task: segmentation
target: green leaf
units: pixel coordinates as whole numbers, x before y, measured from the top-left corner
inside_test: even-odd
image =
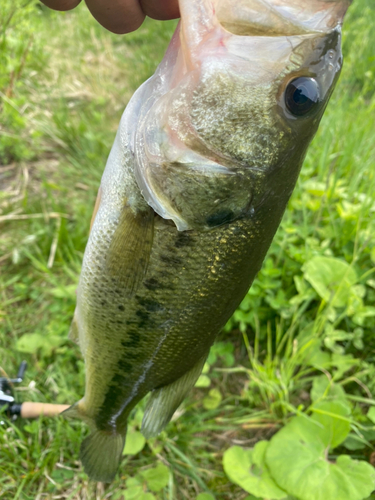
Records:
[[[130,478],[126,480],[126,487],[127,487],[124,493],[125,495],[125,500],[138,500],[138,499],[143,492],[143,487],[139,480],[135,478]]]
[[[350,406],[346,397],[346,394],[343,388],[338,384],[336,384],[329,379],[324,375],[314,377],[313,384],[310,395],[311,395],[311,399],[314,403],[324,398],[326,400],[338,400],[347,403],[347,406],[351,407]]]
[[[300,354],[303,360],[303,363],[307,365],[313,366],[319,369],[326,369],[330,366],[331,362],[331,356],[329,353],[322,351],[321,347],[322,343],[322,340],[314,337],[312,333],[314,324],[312,322],[299,333],[297,338],[299,349]]]
[[[210,410],[216,409],[220,404],[222,399],[222,396],[219,390],[215,388],[215,389],[210,390],[208,394],[203,400],[203,405],[205,409]]]
[[[286,499],[287,493],[279,488],[272,478],[264,461],[265,453],[269,443],[266,441],[261,441],[256,444],[253,450],[245,450],[238,446],[234,446],[225,451],[223,458],[223,464],[224,470],[228,477],[233,483],[237,484],[246,491],[256,496],[277,499]]]
[[[136,488],[132,488],[125,490],[124,494],[125,498],[125,500],[156,500],[154,495],[152,493],[146,492],[143,491],[142,487],[138,487]]]
[[[134,431],[132,432],[128,432],[126,439],[125,446],[123,452],[124,455],[134,455],[138,453],[144,448],[146,441],[146,440],[142,434],[138,431]]]
[[[209,377],[208,376],[203,374],[204,375],[200,375],[200,376],[195,384],[195,387],[202,388],[206,388],[210,386],[211,385],[211,381]]]
[[[42,355],[47,357],[51,355],[53,351],[64,343],[65,339],[56,335],[50,335],[46,336],[38,333],[33,333],[31,334],[24,334],[17,342],[16,347],[19,352],[34,354],[40,351]]]
[[[375,408],[373,405],[369,410],[367,414],[367,416],[371,422],[375,423]]]
[[[222,358],[223,361],[226,366],[229,367],[233,366],[234,362],[235,362],[233,353],[234,351],[234,345],[230,342],[216,342],[213,346],[212,348],[216,355],[217,355]]]
[[[316,256],[305,263],[302,269],[304,273],[304,277],[313,287],[323,300],[335,307],[345,307],[350,296],[350,287],[355,284],[357,280],[357,276],[355,271],[347,262],[332,257]]]
[[[373,442],[375,441],[375,429],[372,427],[363,429],[362,427],[361,432],[365,440]]]
[[[343,355],[341,354],[333,353],[331,359],[332,365],[336,367],[335,378],[339,379],[341,376],[354,367],[360,365],[360,360],[355,358],[350,354]]]
[[[335,440],[335,435],[332,436],[332,430],[327,431],[319,425],[317,421],[302,416],[294,418],[272,438],[266,452],[266,462],[272,476],[279,486],[301,500],[362,500],[372,492],[375,486],[375,469],[366,462],[353,460],[348,456],[339,456],[336,463],[329,462],[326,455],[330,439]]]
[[[363,449],[367,446],[366,445],[365,441],[355,434],[353,433],[354,434],[349,434],[345,441],[343,442],[343,446],[349,450],[354,451]]]
[[[169,477],[170,473],[168,467],[161,463],[158,463],[156,467],[140,472],[140,474],[146,481],[149,489],[154,492],[158,492],[159,491],[166,487],[169,481]]]
[[[215,497],[208,493],[200,493],[196,498],[196,500],[215,500]]]
[[[127,489],[124,492],[125,500],[156,500],[154,495],[148,492],[144,492],[143,483],[136,477],[134,478],[129,478],[126,482]]]
[[[74,285],[63,286],[51,289],[50,292],[54,297],[59,298],[65,298],[70,299],[75,301],[76,300],[76,296],[77,284],[72,284]]]
[[[346,402],[336,401],[337,402],[322,401],[314,404],[311,408],[313,412],[312,419],[322,425],[321,426],[320,435],[326,444],[330,446],[331,449],[335,448],[345,440],[350,431],[350,421],[348,417],[350,416],[350,408]]]
[[[370,254],[371,258],[371,260],[374,264],[375,266],[375,247],[373,247]]]
[[[21,338],[17,340],[16,346],[17,350],[24,353],[28,353],[32,354],[35,353],[43,346],[44,338],[42,335],[35,333],[33,334],[24,334]]]

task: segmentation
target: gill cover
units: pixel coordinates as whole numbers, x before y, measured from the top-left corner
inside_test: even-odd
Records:
[[[349,0],[180,0],[180,7],[182,19],[163,61],[139,94],[142,101],[138,109],[138,123],[132,138],[136,181],[147,203],[163,218],[172,219],[179,230],[196,229],[209,229],[253,212],[257,205],[257,183],[283,160],[290,145],[286,139],[300,124],[293,123],[300,115],[312,122],[303,126],[310,132],[316,129],[336,78],[341,68],[340,25],[349,4]],[[315,115],[308,112],[315,106],[299,98],[298,89],[289,90],[289,100],[285,101],[286,89],[290,81],[310,76],[317,85]]]

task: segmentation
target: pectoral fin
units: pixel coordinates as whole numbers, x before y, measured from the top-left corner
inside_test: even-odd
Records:
[[[70,328],[68,336],[69,340],[70,340],[78,344],[79,342],[79,333],[78,326],[75,314],[74,314],[72,322]]]
[[[99,188],[93,212],[91,219],[90,226],[90,232],[91,230],[97,213],[101,202],[102,190],[100,186]]]
[[[134,292],[142,281],[146,273],[153,242],[154,220],[154,211],[150,208],[146,209],[135,214],[128,205],[124,205],[118,224],[112,239],[107,259],[107,271],[108,275],[114,277],[124,288],[128,289],[130,294]]]
[[[204,356],[195,364],[191,370],[187,372],[181,377],[172,383],[153,391],[146,407],[142,423],[142,427],[141,431],[146,438],[154,437],[159,434],[168,423],[177,409],[193,386],[201,373],[207,356]]]

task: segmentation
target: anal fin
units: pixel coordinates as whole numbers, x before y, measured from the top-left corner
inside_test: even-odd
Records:
[[[177,409],[193,386],[201,373],[207,356],[204,356],[187,372],[181,377],[172,383],[162,387],[153,391],[147,404],[143,418],[141,431],[146,438],[154,437],[158,435],[168,423]]]
[[[84,407],[83,400],[82,398],[81,400],[72,405],[61,413],[61,415],[65,418],[72,419],[76,419],[80,420],[84,422],[92,428],[94,425],[93,419],[89,416],[88,416],[83,408]]]

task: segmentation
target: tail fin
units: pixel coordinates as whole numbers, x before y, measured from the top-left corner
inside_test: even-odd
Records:
[[[113,434],[100,430],[94,430],[90,435],[83,440],[80,451],[80,457],[85,471],[89,478],[95,481],[107,482],[108,483],[112,481],[117,473],[125,443],[125,434]]]
[[[94,421],[91,417],[87,416],[82,408],[82,404],[78,402],[63,412],[63,416],[70,418],[76,418],[81,420],[88,424],[92,430],[91,434],[82,441],[80,451],[80,457],[84,470],[91,480],[110,483],[113,480],[117,472],[121,459],[125,443],[126,430],[122,433],[109,432],[105,430],[99,430],[96,426]]]

